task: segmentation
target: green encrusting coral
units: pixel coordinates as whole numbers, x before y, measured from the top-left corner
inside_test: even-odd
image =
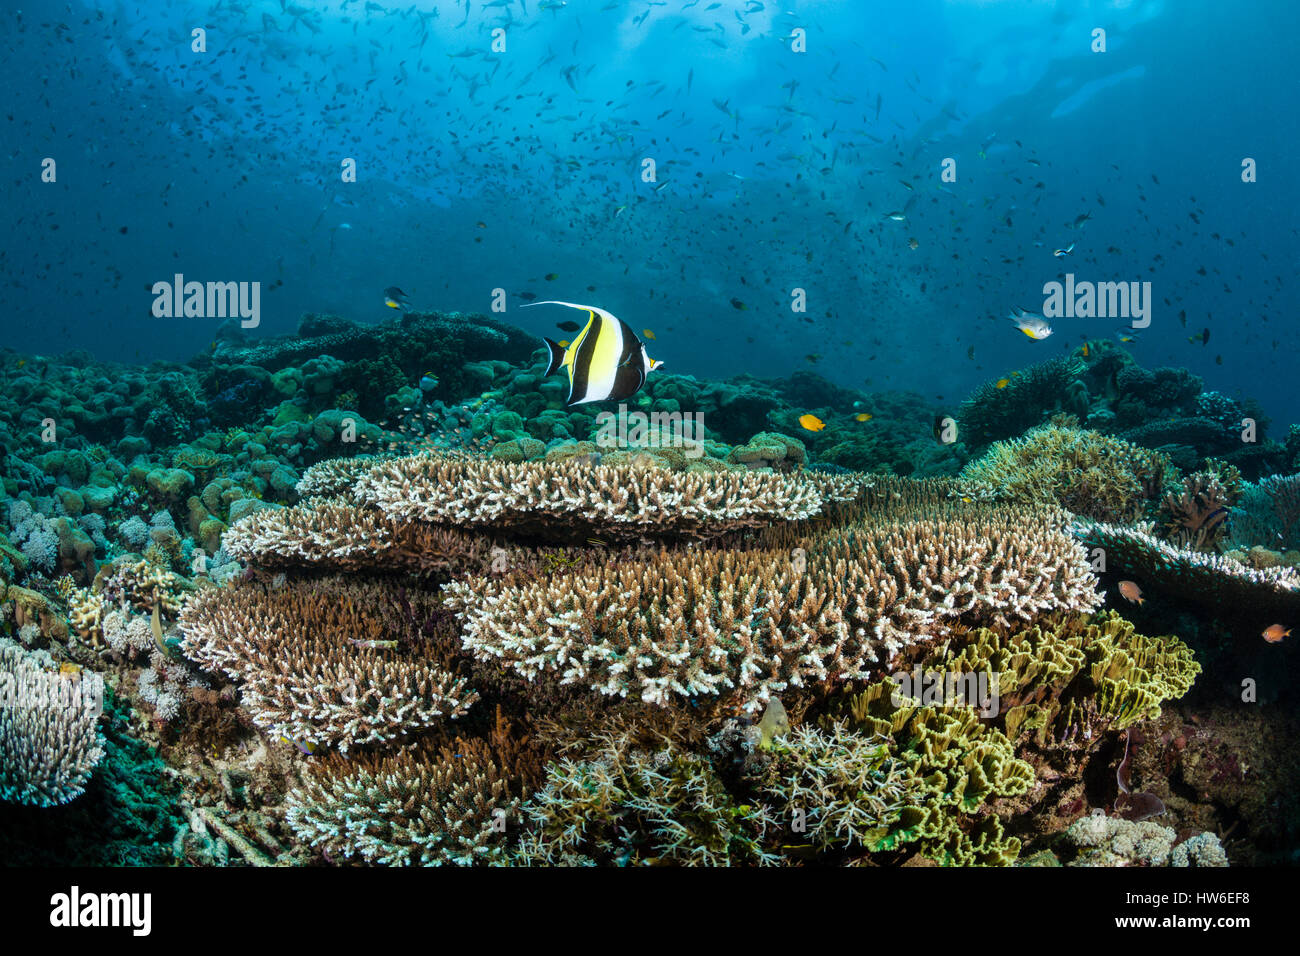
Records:
[[[997,675],[1000,722],[1012,742],[1031,737],[1039,748],[1070,741],[1082,733],[1090,738],[1101,730],[1122,730],[1141,720],[1159,717],[1162,702],[1182,697],[1202,670],[1189,647],[1175,636],[1150,637],[1137,633],[1133,625],[1111,611],[1090,619],[1082,614],[1050,620],[1006,636],[985,628],[968,633],[961,650],[931,657],[924,666],[963,673]]]
[[[885,736],[892,741],[892,755],[906,767],[907,787],[915,796],[907,813],[900,815],[897,827],[877,840],[874,850],[891,850],[915,841],[921,854],[945,865],[1010,865],[1019,854],[1020,840],[1005,836],[997,817],[990,814],[986,805],[995,798],[1021,796],[1035,784],[1033,768],[1016,757],[1012,742],[1000,731],[983,721],[970,705],[949,706],[917,705],[913,699],[898,695],[899,685],[890,679],[874,683],[842,703],[850,726],[860,733]]]

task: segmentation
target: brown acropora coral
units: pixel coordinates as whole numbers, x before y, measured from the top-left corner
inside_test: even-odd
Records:
[[[364,758],[355,764],[329,760],[288,796],[286,820],[301,840],[323,851],[331,859],[347,858],[375,865],[434,865],[503,862],[506,852],[508,825],[516,825],[520,802],[488,745],[481,740],[459,740],[435,752],[409,751],[381,758]]]
[[[289,582],[277,587],[246,581],[229,588],[206,590],[186,605],[181,617],[185,654],[203,667],[242,681],[242,703],[258,726],[306,748],[319,743],[346,751],[351,746],[389,741],[465,714],[478,695],[444,669],[436,642],[420,631],[419,621],[435,619],[438,600],[433,592],[342,578],[325,578],[314,581]]]
[[[1053,509],[948,501],[886,503],[848,524],[802,539],[798,547],[702,548],[659,552],[539,580],[522,574],[454,581],[443,592],[463,622],[462,645],[482,661],[498,661],[530,679],[545,671],[605,694],[667,704],[673,697],[724,697],[757,711],[771,695],[812,683],[863,677],[883,668],[905,647],[943,637],[959,619],[1007,625],[1049,610],[1093,609],[1100,601],[1084,550],[1064,533],[1065,515]]]

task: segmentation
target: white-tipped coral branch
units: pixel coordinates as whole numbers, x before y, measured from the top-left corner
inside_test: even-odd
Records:
[[[484,566],[488,552],[487,542],[448,528],[440,528],[416,522],[395,522],[376,510],[364,509],[336,500],[316,500],[292,507],[254,512],[236,523],[225,535],[224,546],[230,555],[241,561],[267,568],[307,567],[333,571],[402,570],[428,573]]]
[[[363,474],[352,493],[359,502],[378,508],[391,519],[503,530],[555,540],[579,541],[592,534],[628,541],[642,536],[701,538],[817,516],[829,502],[852,500],[863,487],[860,477],[805,474],[784,475],[749,472],[686,473],[621,466],[579,467],[571,463],[518,463],[431,453],[376,463]]]
[[[80,795],[103,752],[96,726],[103,699],[103,679],[98,675],[84,670],[63,673],[44,652],[27,651],[14,642],[0,638],[0,800],[45,807],[66,803]]]
[[[312,582],[294,582],[278,588],[251,583],[206,591],[186,605],[181,618],[184,652],[203,667],[242,681],[242,703],[258,726],[304,747],[327,744],[345,752],[352,745],[384,743],[464,714],[479,695],[426,657],[428,642],[418,622],[433,619],[437,599],[426,592],[333,578]]]
[[[1028,621],[1043,611],[1093,609],[1101,602],[1084,550],[1064,533],[1065,514],[1049,509],[950,503],[885,513],[812,538],[797,559],[780,549],[725,549],[661,550],[647,557],[541,579],[520,572],[504,578],[455,581],[445,587],[446,600],[462,620],[464,647],[482,661],[499,661],[529,680],[547,672],[605,694],[667,704],[672,698],[728,697],[753,710],[788,687],[867,676],[884,667],[903,647],[943,637],[958,620],[997,624]]]

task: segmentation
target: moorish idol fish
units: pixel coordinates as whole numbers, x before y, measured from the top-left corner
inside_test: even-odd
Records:
[[[545,374],[549,375],[563,368],[567,369],[570,385],[566,406],[598,401],[626,399],[636,393],[644,385],[648,371],[662,367],[663,363],[649,358],[644,345],[626,323],[606,311],[596,307],[560,301],[549,300],[531,303],[527,306],[554,304],[587,311],[590,319],[566,349],[549,338],[544,339],[551,354]]]

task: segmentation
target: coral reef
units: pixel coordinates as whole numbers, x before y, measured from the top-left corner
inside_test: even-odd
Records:
[[[426,575],[473,567],[486,568],[487,544],[480,538],[471,537],[452,528],[437,527],[417,522],[400,522],[388,519],[381,511],[360,508],[338,500],[313,499],[310,503],[256,512],[238,521],[224,537],[226,551],[235,559],[266,568],[303,567],[335,572],[367,570],[405,570]]]
[[[1283,661],[1290,645],[1259,641],[1262,625],[1296,620],[1300,537],[1300,480],[1262,474],[1295,468],[1300,431],[1270,443],[1255,405],[1210,391],[1185,369],[1142,369],[1113,342],[1097,342],[981,387],[961,406],[958,442],[944,443],[931,430],[944,397],[847,389],[813,373],[718,382],[659,372],[616,413],[629,427],[611,436],[601,406],[564,407],[562,382],[545,379],[536,339],[491,317],[414,312],[374,326],[308,315],[296,336],[254,342],[229,325],[212,351],[185,366],[115,367],[78,355],[0,364],[4,499],[0,512],[0,676],[35,666],[42,682],[100,681],[110,689],[107,754],[92,773],[95,730],[78,724],[80,750],[0,751],[6,815],[67,846],[64,856],[0,829],[0,844],[24,860],[214,864],[1005,865],[1022,858],[1125,866],[1221,862],[1217,829],[1234,860],[1284,860],[1297,839],[1281,708],[1202,720],[1189,709],[1232,680],[1221,631],[1194,612],[1251,614],[1252,666]],[[910,670],[995,678],[996,704],[902,695],[899,677]],[[1079,814],[1127,789],[1131,773],[1175,828]],[[1091,548],[1105,551],[1098,575],[1127,574],[1152,593],[1149,604],[1102,614]],[[110,816],[103,848],[86,852],[86,820]],[[3,742],[15,739],[14,711],[3,709]],[[36,792],[15,780],[34,776],[57,781]],[[1258,441],[1242,440],[1243,418],[1258,421]]]

